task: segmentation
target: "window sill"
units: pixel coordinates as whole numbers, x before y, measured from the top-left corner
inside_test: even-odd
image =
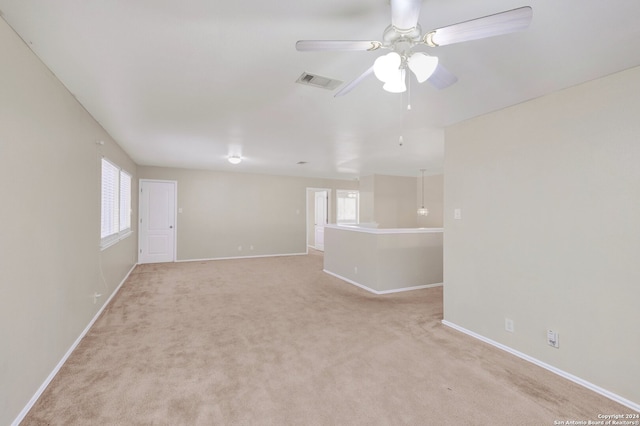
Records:
[[[129,229],[119,234],[108,237],[107,237],[101,241],[100,245],[100,249],[101,251],[106,249],[125,239],[134,233],[131,231],[133,230]]]

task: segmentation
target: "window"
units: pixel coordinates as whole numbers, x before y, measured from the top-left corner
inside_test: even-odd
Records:
[[[359,223],[359,192],[351,190],[336,190],[337,202],[337,216],[336,220],[338,224],[355,224]]]
[[[131,233],[131,176],[114,164],[104,158],[102,159],[101,208],[101,247],[105,248],[119,241]]]

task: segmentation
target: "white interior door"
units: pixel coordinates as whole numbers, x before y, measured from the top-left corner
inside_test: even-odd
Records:
[[[324,250],[324,228],[328,221],[328,191],[319,191],[315,193],[315,241],[315,248],[322,251]]]
[[[141,180],[140,185],[140,194],[139,213],[140,217],[139,232],[139,263],[148,263],[171,262],[175,261],[175,244],[176,228],[175,224],[176,208],[176,182]]]

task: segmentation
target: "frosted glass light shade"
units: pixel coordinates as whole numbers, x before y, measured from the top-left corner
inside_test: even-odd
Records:
[[[386,83],[395,78],[400,68],[402,60],[399,54],[395,52],[391,52],[387,54],[379,57],[375,60],[373,68],[375,76],[382,82]]]
[[[436,68],[438,64],[438,57],[430,56],[420,52],[416,52],[409,57],[407,61],[408,66],[410,70],[414,73],[419,83],[421,83],[425,81],[432,75]]]
[[[228,160],[231,164],[239,164],[242,160],[243,159],[239,156],[230,156],[229,155]]]
[[[429,212],[427,208],[422,207],[417,210],[417,214],[420,216],[427,216]]]
[[[395,72],[394,78],[392,78],[383,85],[383,89],[388,92],[395,93],[402,93],[407,90],[405,82],[406,72],[404,69],[400,69]]]

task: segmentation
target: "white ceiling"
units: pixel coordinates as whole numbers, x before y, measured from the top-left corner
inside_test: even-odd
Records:
[[[391,18],[388,0],[261,1],[167,0],[0,0],[2,16],[120,145],[141,165],[150,165],[350,179],[373,174],[416,176],[423,167],[429,175],[442,171],[444,147],[443,127],[615,72],[640,65],[640,0],[484,0],[424,0],[419,23],[427,30],[527,5],[533,7],[533,22],[527,31],[427,50],[460,80],[441,92],[426,83],[420,85],[414,80],[411,85],[411,111],[406,111],[407,96],[384,92],[373,75],[345,97],[333,98],[335,92],[294,83],[303,71],[348,82],[364,72],[382,52],[297,52],[294,43],[300,39],[380,39]],[[230,154],[241,154],[245,161],[233,167],[225,159]]]

